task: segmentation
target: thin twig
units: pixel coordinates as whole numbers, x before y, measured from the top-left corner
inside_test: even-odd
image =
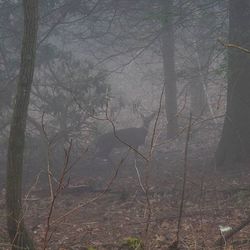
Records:
[[[185,145],[184,160],[183,178],[182,192],[181,196],[181,200],[179,214],[177,227],[176,240],[177,246],[179,242],[180,228],[181,230],[181,223],[183,212],[185,196],[186,183],[187,173],[187,164],[188,148],[190,137],[191,128],[192,124],[192,113],[190,113],[188,128],[187,133],[186,141]]]
[[[246,53],[250,53],[250,50],[243,47],[239,45],[230,43],[227,43],[221,39],[218,39],[218,43],[219,41],[224,47],[229,48],[235,48],[241,50],[241,51]]]
[[[74,213],[80,209],[87,206],[88,205],[96,201],[102,197],[103,195],[107,193],[112,185],[118,174],[120,168],[127,157],[129,152],[128,150],[127,153],[125,157],[123,158],[122,158],[114,172],[114,173],[107,185],[105,189],[99,194],[93,198],[85,202],[81,203],[80,203],[76,206],[67,212],[63,215],[54,220],[51,224],[52,225],[54,225],[60,222],[66,218],[70,215]]]
[[[146,223],[145,234],[145,246],[146,250],[148,246],[148,235],[151,217],[152,215],[152,210],[151,203],[149,197],[149,182],[150,172],[151,166],[150,165],[152,161],[152,158],[154,146],[156,134],[157,125],[158,123],[162,105],[162,101],[164,92],[164,87],[165,89],[164,83],[163,85],[162,92],[161,92],[158,110],[156,118],[154,124],[153,131],[150,144],[150,148],[149,152],[148,161],[147,160],[146,164],[145,185],[145,193],[147,204],[147,211],[148,211]]]
[[[65,149],[64,164],[58,183],[57,187],[55,191],[56,192],[52,192],[53,196],[51,201],[47,218],[46,228],[44,236],[44,242],[43,240],[44,245],[43,246],[43,250],[45,250],[48,248],[48,244],[51,239],[54,232],[53,230],[50,234],[51,225],[51,221],[53,210],[54,212],[55,204],[56,200],[58,196],[63,189],[64,187],[63,182],[64,184],[65,177],[67,173],[69,170],[69,164],[70,156],[72,148],[72,139],[67,149]]]
[[[143,192],[146,194],[146,191],[144,186],[142,182],[141,176],[139,170],[137,166],[137,162],[135,158],[134,165],[137,175],[140,186]]]

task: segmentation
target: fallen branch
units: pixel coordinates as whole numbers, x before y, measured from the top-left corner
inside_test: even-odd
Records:
[[[250,224],[250,217],[249,217],[238,226],[234,228],[229,232],[226,234],[225,234],[218,239],[216,240],[215,245],[216,246],[221,246],[228,240],[237,233],[242,230],[242,229]]]

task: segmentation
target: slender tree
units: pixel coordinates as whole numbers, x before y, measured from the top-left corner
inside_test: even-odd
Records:
[[[207,90],[209,78],[211,77],[211,72],[209,72],[216,56],[217,56],[217,51],[218,43],[216,42],[219,35],[216,26],[219,25],[220,18],[224,16],[223,14],[219,15],[217,13],[219,9],[218,3],[210,0],[196,0],[192,2],[192,15],[185,29],[187,34],[186,43],[186,50],[189,51],[188,58],[189,63],[185,62],[187,66],[189,73],[190,95],[190,106],[193,117],[199,117],[206,114],[208,109],[213,117],[214,115],[213,108],[210,102],[208,92]]]
[[[23,0],[24,22],[24,29],[22,45],[20,70],[14,107],[10,130],[7,161],[7,186],[6,190],[7,216],[7,221],[8,231],[13,250],[18,249],[34,249],[33,241],[29,236],[24,224],[24,215],[22,211],[22,180],[23,160],[23,156],[25,140],[26,121],[30,96],[31,87],[33,78],[35,59],[38,24],[38,0]]]
[[[168,138],[174,138],[177,134],[178,127],[177,120],[177,89],[176,84],[175,61],[175,48],[173,20],[173,0],[166,1],[161,1],[163,14],[162,35],[162,45],[163,67],[164,74],[165,94],[165,102],[167,118],[168,123],[167,128],[167,134]]]
[[[229,45],[228,50],[228,78],[227,101],[227,107],[223,130],[216,154],[216,162],[218,167],[223,168],[231,166],[234,166],[234,163],[247,161],[250,157],[250,55],[239,48],[231,48]],[[249,30],[250,24],[250,4],[249,0],[229,0],[229,43],[249,49],[250,47],[250,34]]]

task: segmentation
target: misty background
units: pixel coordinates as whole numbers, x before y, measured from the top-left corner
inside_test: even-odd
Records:
[[[47,202],[45,193],[53,195],[53,190],[59,190],[64,195],[114,194],[121,203],[138,196],[145,209],[144,220],[148,212],[146,232],[148,233],[151,217],[158,218],[152,211],[154,202],[164,201],[164,206],[169,203],[168,209],[175,212],[180,210],[179,218],[182,218],[183,203],[190,198],[186,209],[195,210],[191,205],[198,206],[201,212],[206,188],[209,199],[216,196],[209,193],[226,183],[220,181],[225,178],[228,185],[246,182],[233,178],[246,178],[248,174],[250,142],[249,94],[250,61],[249,56],[250,34],[248,30],[250,17],[250,5],[247,0],[236,1],[200,0],[67,0],[43,0],[39,3],[35,66],[26,122],[25,143],[21,185],[26,194],[31,192],[36,197]],[[19,78],[21,59],[25,30],[29,25],[23,14],[23,2],[18,0],[0,0],[0,182],[0,188],[5,195],[9,162],[7,157],[10,153],[10,133],[16,101],[16,96],[22,83]],[[61,198],[65,211],[73,206],[73,199]],[[176,243],[180,245],[178,225]],[[164,238],[164,244],[173,240]],[[181,219],[173,223],[180,225]]]

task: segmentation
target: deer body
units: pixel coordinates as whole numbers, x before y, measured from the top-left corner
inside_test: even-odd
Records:
[[[96,144],[97,148],[97,157],[103,158],[105,159],[109,159],[110,154],[112,151],[114,149],[131,146],[133,149],[138,150],[140,146],[146,145],[145,144],[145,140],[148,133],[148,128],[152,119],[154,115],[154,114],[143,119],[143,126],[138,128],[137,127],[133,127],[122,129],[116,130],[115,133],[113,131],[102,135],[99,137]]]

